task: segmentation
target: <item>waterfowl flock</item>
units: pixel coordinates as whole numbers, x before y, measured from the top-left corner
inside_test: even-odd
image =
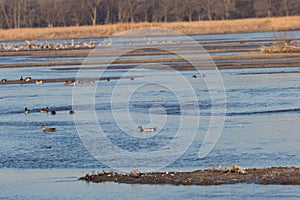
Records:
[[[73,39],[68,42],[67,41],[63,42],[56,42],[51,43],[47,41],[29,41],[27,40],[20,44],[9,44],[11,43],[5,44],[0,44],[0,51],[5,52],[11,52],[26,51],[47,50],[62,50],[83,49],[92,49],[96,47],[98,45],[102,47],[110,47],[113,43],[111,38],[107,39],[105,39],[97,44],[95,41],[81,41],[75,42],[74,39]]]
[[[40,113],[46,113],[50,112],[52,115],[56,115],[58,113],[54,110],[52,110],[50,111],[49,107],[44,107],[46,108],[39,109]],[[45,125],[42,125],[41,127],[44,133],[49,132],[56,132],[56,128],[46,128]],[[28,115],[32,112],[27,108],[24,109],[24,114]],[[75,114],[75,111],[74,110],[70,110],[69,113],[71,115]],[[35,112],[38,109],[34,109]]]
[[[98,78],[100,77],[88,78],[64,78],[44,79],[33,79],[29,76],[24,78],[21,75],[20,79],[16,80],[8,80],[7,78],[3,77],[4,78],[0,81],[0,85],[13,84],[34,84],[39,85],[49,83],[59,83],[59,82],[63,83],[64,86],[74,86],[78,84],[82,85],[93,84],[98,81],[108,81],[122,79],[128,79],[132,81],[135,80],[135,77],[104,77]]]
[[[23,44],[1,44],[0,47],[0,51],[9,52],[14,51],[16,52],[21,51],[25,51],[44,50],[59,50],[78,49],[86,49],[95,48],[97,44],[93,41],[85,42],[81,42],[75,43],[74,40],[72,40],[68,43],[69,42],[57,43],[50,43],[47,41],[43,42],[31,41],[26,40]]]
[[[78,81],[78,80],[73,79],[71,80],[66,80],[64,84],[64,85],[69,86],[73,86],[77,83],[85,84],[94,83],[94,81],[86,80],[82,80]],[[141,132],[154,132],[158,129],[155,127],[146,127],[138,126],[138,130]],[[42,113],[49,113],[49,111],[51,115],[55,115],[58,113],[54,110],[49,110],[49,107],[46,106],[46,107],[39,110]],[[42,126],[43,132],[54,132],[57,130],[52,128],[50,129],[46,129],[45,126]],[[31,81],[31,77],[22,78],[24,77],[22,75],[20,78],[21,83],[22,81],[26,82]],[[27,108],[26,109],[25,107],[24,112],[26,115],[30,114],[31,111]],[[36,80],[35,83],[38,84],[43,84],[43,81],[41,80]],[[69,112],[70,116],[71,115],[75,114],[75,111],[71,110]],[[205,78],[206,76],[207,75],[203,74],[199,77]],[[7,82],[7,79],[2,79],[2,82]],[[197,78],[197,76],[196,75],[192,75],[192,78]],[[106,78],[107,81],[110,81],[110,78]],[[130,80],[134,80],[133,76],[132,78],[131,76]]]
[[[50,107],[46,107],[38,110],[40,111],[38,112],[43,113],[48,113],[50,112],[50,114],[55,115],[57,114],[56,110],[51,110],[51,112],[49,108]],[[29,114],[32,112],[27,108],[25,108],[24,111],[25,114]],[[71,115],[75,114],[75,111],[74,110],[70,110],[68,113]],[[34,109],[35,111],[37,110],[35,109]]]

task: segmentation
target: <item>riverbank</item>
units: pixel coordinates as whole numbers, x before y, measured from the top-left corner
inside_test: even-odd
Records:
[[[132,170],[130,174],[123,174],[112,172],[105,172],[103,171],[96,174],[87,175],[78,179],[88,182],[98,183],[107,182],[111,182],[131,184],[152,184],[156,185],[158,184],[163,185],[167,184],[176,185],[210,185],[233,184],[239,183],[258,184],[269,185],[269,184],[292,185],[300,185],[300,168],[296,167],[281,167],[259,168],[255,168],[243,169],[235,165],[230,168],[226,169],[216,169],[212,168],[204,170],[199,170],[191,172],[166,172],[144,173],[138,172],[138,170]]]
[[[201,34],[206,34],[239,33],[251,32],[278,31],[300,30],[300,16],[293,16],[291,17],[261,18],[250,19],[228,20],[208,21],[186,22],[158,23],[139,23],[117,24],[100,25],[96,26],[66,27],[42,28],[28,28],[16,29],[0,30],[0,42],[9,41],[39,40],[47,40],[70,39],[89,38],[110,37],[124,31],[132,29],[150,27],[159,27],[168,28],[188,35]]]

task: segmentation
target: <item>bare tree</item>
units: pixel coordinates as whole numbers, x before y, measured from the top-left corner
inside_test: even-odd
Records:
[[[57,12],[57,0],[40,0],[38,1],[40,8],[42,21],[45,21],[40,23],[47,25],[45,26],[50,27],[56,26],[55,25],[57,15],[56,10]]]
[[[98,23],[113,23],[120,22],[124,23],[146,21],[161,21],[165,22],[201,20],[232,19],[241,18],[258,17],[291,16],[300,14],[300,7],[299,0],[0,0],[0,28],[42,27],[48,26],[95,25]]]
[[[148,18],[150,7],[152,10],[153,0],[151,2],[151,3],[146,2],[146,0],[142,0],[137,2],[136,11],[136,15],[140,17],[139,18],[138,21],[142,21],[147,22],[149,21],[149,16]]]
[[[206,0],[206,8],[207,16],[208,20],[212,20],[212,11],[214,4],[214,2],[210,0]]]
[[[86,19],[87,13],[88,11],[84,2],[83,1],[73,0],[72,0],[71,7],[70,9],[72,10],[71,14],[70,21],[69,23],[73,24],[74,22],[74,25],[79,26],[83,24],[87,21]]]
[[[120,1],[117,3],[118,15],[118,21],[122,23],[127,22],[129,21],[126,21],[127,15],[126,2],[124,1]]]
[[[174,6],[173,10],[176,17],[176,21],[178,22],[182,21],[184,17],[184,13],[185,13],[188,0],[175,0],[174,5]]]
[[[98,9],[102,1],[103,0],[84,0],[89,11],[89,15],[92,22],[92,24],[94,27],[97,23],[97,21]]]
[[[288,5],[287,0],[282,0],[282,8],[283,8],[285,12],[285,16],[289,16]]]
[[[11,1],[5,0],[1,1],[0,2],[1,6],[1,10],[3,14],[5,21],[5,23],[7,28],[12,28],[13,24],[13,22],[11,20],[12,16],[11,15],[12,10]]]
[[[161,3],[161,10],[160,10],[163,15],[164,21],[164,22],[168,22],[168,17],[173,8],[172,3],[172,1],[168,0],[162,0],[160,1]]]
[[[233,0],[223,0],[225,10],[225,14],[223,18],[225,19],[229,19],[230,17],[230,13],[234,11],[235,9],[234,10],[235,6],[235,1]]]
[[[288,5],[289,15],[300,15],[300,5],[299,0],[288,0],[287,3]]]
[[[162,11],[163,8],[166,8],[164,3],[167,1],[160,2],[159,0],[153,0],[151,5],[152,7],[152,20],[153,22],[157,22],[161,21],[164,15],[164,13]]]
[[[258,1],[255,1],[253,5],[254,10],[255,12],[255,16],[258,17],[271,17],[272,15],[271,5],[271,1],[269,0],[262,0]]]
[[[135,22],[135,12],[138,5],[136,0],[127,0],[127,4],[128,10],[127,9],[128,14],[128,18],[132,23]]]
[[[20,28],[21,14],[21,1],[16,0],[12,0],[13,4],[13,11],[14,27],[16,28]]]
[[[37,1],[38,0],[24,0],[23,3],[24,3],[23,6],[24,9],[22,13],[22,18],[23,26],[26,27],[33,27],[38,24],[37,21],[37,17],[39,14],[39,7]]]

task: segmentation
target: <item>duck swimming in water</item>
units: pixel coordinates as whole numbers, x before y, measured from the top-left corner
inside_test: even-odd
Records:
[[[44,133],[45,132],[56,132],[56,128],[46,128],[43,124],[41,127]]]
[[[139,131],[144,132],[155,132],[156,131],[156,127],[147,128],[143,128],[140,124],[140,126],[138,126]]]
[[[41,113],[48,113],[49,112],[49,108],[48,107],[44,107],[46,108],[40,110]]]
[[[30,114],[30,109],[29,111],[26,107],[24,110],[25,115],[26,114]]]

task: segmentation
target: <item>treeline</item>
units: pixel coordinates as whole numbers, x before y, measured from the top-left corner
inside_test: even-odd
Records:
[[[121,23],[146,22],[175,22],[186,21],[231,19],[263,17],[291,16],[300,14],[300,5],[299,0],[0,0],[0,28],[44,27],[73,26]]]

